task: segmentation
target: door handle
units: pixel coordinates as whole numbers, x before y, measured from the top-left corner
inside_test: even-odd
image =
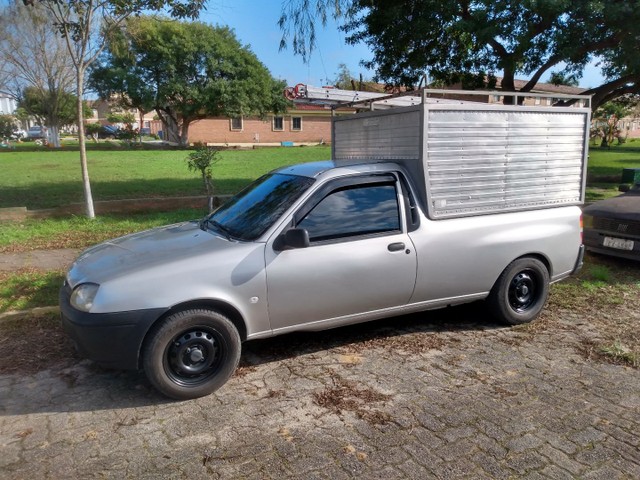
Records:
[[[394,252],[404,250],[405,248],[405,244],[401,242],[396,242],[398,243],[393,243],[388,245],[388,249],[390,252]]]

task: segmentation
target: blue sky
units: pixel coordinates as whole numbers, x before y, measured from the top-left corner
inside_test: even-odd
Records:
[[[281,11],[282,0],[210,0],[207,12],[202,13],[200,19],[205,22],[226,25],[234,29],[239,40],[244,44],[250,45],[251,49],[268,68],[275,77],[287,81],[288,86],[300,83],[306,83],[318,86],[327,84],[334,80],[337,75],[339,63],[345,63],[356,78],[361,72],[365,77],[372,77],[374,72],[368,71],[359,65],[360,60],[372,57],[365,45],[351,46],[346,44],[344,35],[333,22],[326,27],[317,29],[317,45],[308,63],[304,63],[301,57],[293,54],[291,47],[279,52],[279,45],[282,33],[277,24]]]
[[[285,80],[289,86],[304,82],[316,86],[330,84],[337,75],[339,63],[345,63],[353,76],[357,78],[360,73],[369,78],[375,73],[364,69],[360,64],[361,59],[369,59],[373,56],[366,45],[346,45],[344,33],[340,31],[335,23],[330,22],[325,29],[317,28],[317,46],[308,63],[304,63],[300,57],[293,54],[290,48],[279,52],[279,45],[282,34],[277,24],[281,12],[282,0],[210,0],[207,11],[201,15],[201,20],[208,23],[226,25],[234,29],[239,40],[244,44],[250,45],[251,49],[268,68],[275,77]],[[579,84],[584,87],[594,87],[602,84],[602,77],[594,61],[586,70]]]

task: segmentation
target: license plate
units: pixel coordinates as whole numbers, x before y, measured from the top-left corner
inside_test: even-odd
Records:
[[[604,237],[603,245],[607,247],[623,250],[627,250],[629,251],[633,250],[634,246],[634,241],[624,239],[608,237]]]

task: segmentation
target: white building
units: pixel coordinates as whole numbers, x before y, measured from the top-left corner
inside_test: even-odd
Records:
[[[13,114],[17,107],[16,101],[12,98],[6,96],[0,95],[0,114]]]

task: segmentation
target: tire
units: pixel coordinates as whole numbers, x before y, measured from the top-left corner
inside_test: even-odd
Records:
[[[229,379],[236,369],[240,358],[241,348],[241,340],[237,329],[229,319],[217,312],[204,309],[196,309],[179,312],[169,316],[150,333],[143,352],[143,366],[146,376],[156,389],[166,396],[178,400],[192,399],[208,395],[218,389]]]
[[[518,325],[528,323],[537,317],[546,303],[549,293],[549,273],[546,267],[541,261],[534,258],[525,257],[516,260],[509,264],[499,277],[490,293],[488,300],[489,308],[496,319],[510,325]]]

